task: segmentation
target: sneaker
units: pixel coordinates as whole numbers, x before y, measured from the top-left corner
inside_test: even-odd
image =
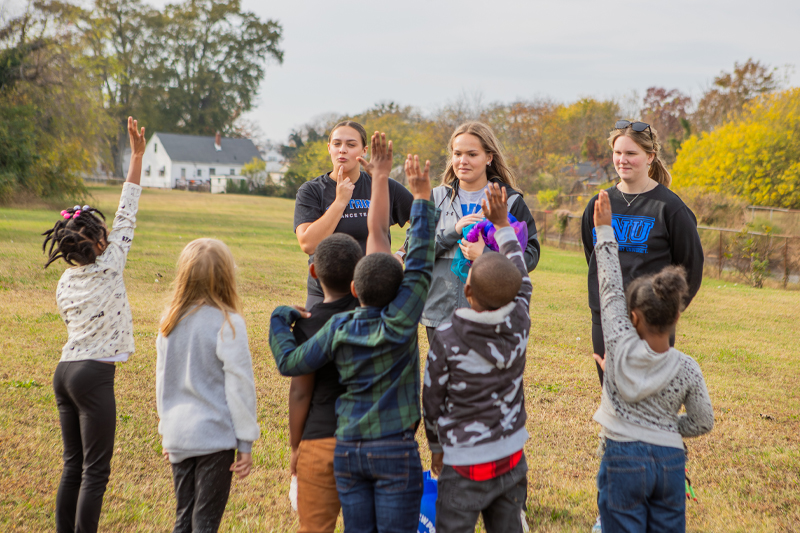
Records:
[[[601,533],[602,531],[601,520],[600,516],[598,516],[595,523],[592,528],[591,531],[593,533]]]

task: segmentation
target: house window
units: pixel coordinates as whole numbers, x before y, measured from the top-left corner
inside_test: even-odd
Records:
[[[154,146],[154,152],[157,153],[157,145],[158,147],[157,143],[154,143],[153,148]]]
[[[145,170],[145,176],[150,176],[151,172],[151,167],[148,165]]]
[[[186,168],[181,168],[181,178],[185,178],[186,176]]]
[[[202,177],[202,170],[198,168],[197,171],[197,177]]]
[[[231,168],[230,170],[230,174],[231,176],[235,175],[235,169]]]
[[[209,171],[210,176],[212,176],[216,175],[216,169],[214,168],[210,168],[210,173]]]
[[[162,166],[159,170],[159,176],[163,177],[164,175],[165,177],[165,166]]]

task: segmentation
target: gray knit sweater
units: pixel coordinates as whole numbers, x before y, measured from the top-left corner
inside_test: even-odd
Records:
[[[682,437],[693,437],[708,433],[713,428],[714,420],[713,410],[701,369],[695,360],[672,347],[665,353],[654,352],[647,343],[639,337],[629,318],[618,256],[618,247],[611,226],[599,226],[595,254],[597,259],[602,323],[606,349],[605,374],[601,405],[593,418],[603,426],[601,436],[617,441],[639,441],[656,445],[683,449]],[[677,415],[682,405],[686,406],[686,415]]]
[[[214,307],[203,306],[184,317],[167,337],[159,335],[157,340],[156,394],[160,433],[163,437],[163,449],[169,452],[170,461],[175,464],[188,458],[233,449],[250,454],[252,442],[259,437],[260,429],[256,419],[256,398],[252,365],[244,319],[239,314],[229,314],[230,322],[226,321],[222,312]]]

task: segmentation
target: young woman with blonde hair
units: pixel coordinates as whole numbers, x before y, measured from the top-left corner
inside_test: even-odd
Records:
[[[489,126],[480,122],[468,122],[461,125],[453,132],[448,145],[450,157],[442,177],[442,184],[432,191],[434,204],[441,212],[436,228],[435,245],[435,261],[431,286],[421,321],[426,326],[429,339],[437,326],[448,318],[455,309],[470,306],[464,294],[464,283],[451,269],[458,248],[466,259],[472,261],[486,251],[483,238],[474,243],[462,239],[463,229],[482,220],[481,201],[486,198],[485,189],[491,181],[505,188],[508,198],[508,212],[521,222],[527,224],[528,240],[523,254],[528,271],[534,270],[539,260],[540,250],[535,222],[517,187],[516,177],[506,163],[500,144]]]
[[[159,427],[164,455],[171,463],[177,502],[175,532],[217,531],[228,499],[233,471],[242,479],[251,472],[251,445],[259,436],[260,430],[256,418],[256,399],[253,373],[245,323],[241,315],[241,304],[236,285],[234,259],[228,247],[219,240],[203,238],[190,242],[180,254],[172,298],[161,324],[157,344],[156,390]]]
[[[668,265],[683,265],[687,275],[688,289],[685,301],[687,306],[699,289],[702,278],[704,256],[697,229],[697,220],[692,212],[676,194],[669,189],[671,177],[660,156],[661,146],[657,131],[645,123],[618,120],[610,134],[608,141],[613,153],[613,162],[620,179],[618,183],[607,190],[613,213],[613,226],[619,246],[620,263],[625,287],[633,280],[641,276],[658,272]],[[593,218],[596,195],[588,204],[582,217],[582,238],[589,271],[588,279],[589,303],[592,314],[592,339],[594,352],[602,358],[605,351],[601,321],[596,260],[594,256],[596,237]],[[597,365],[598,374],[602,385],[603,373],[601,367]]]

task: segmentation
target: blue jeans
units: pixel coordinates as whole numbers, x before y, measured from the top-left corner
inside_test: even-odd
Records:
[[[423,476],[417,443],[411,430],[403,434],[381,440],[348,442],[337,440],[334,456],[334,474],[341,504],[345,528],[348,533],[416,533],[419,522],[421,497],[423,493]]]
[[[597,478],[598,492],[598,504],[604,533],[629,532],[685,532],[685,452],[681,449],[653,445],[640,442],[619,442],[608,440]]]

